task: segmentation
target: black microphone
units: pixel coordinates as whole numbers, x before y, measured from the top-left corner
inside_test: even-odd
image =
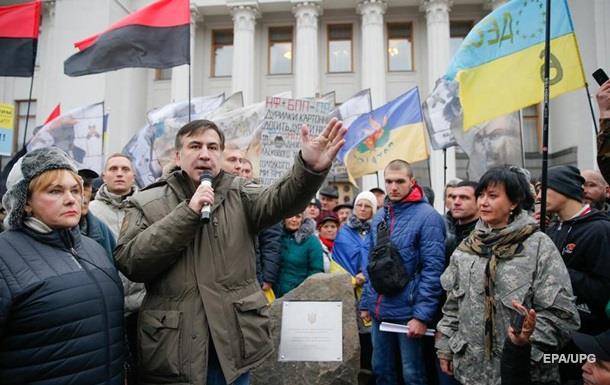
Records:
[[[210,171],[206,170],[201,174],[200,179],[200,186],[206,186],[211,187],[212,183],[212,175]],[[210,219],[210,214],[211,208],[209,204],[204,204],[204,205],[201,210],[201,221],[204,223],[208,223]]]

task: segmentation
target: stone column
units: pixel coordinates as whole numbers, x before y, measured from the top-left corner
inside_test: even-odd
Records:
[[[255,42],[255,30],[256,18],[260,15],[258,7],[254,2],[251,6],[242,4],[231,7],[231,12],[234,24],[233,59],[232,68],[232,92],[242,91],[243,95],[244,104],[247,105],[254,102],[255,66],[254,68],[255,56],[254,48]]]
[[[194,75],[192,71],[197,69],[194,52],[195,48],[195,41],[197,21],[201,21],[202,17],[194,3],[191,3],[190,7],[191,11],[190,36],[190,70],[188,65],[183,65],[172,68],[171,91],[171,101],[174,102],[188,100],[189,92],[189,69],[191,72],[190,81],[191,91],[193,91],[193,85]],[[191,92],[191,97],[197,96]]]
[[[428,59],[428,79],[429,91],[433,90],[436,80],[445,74],[450,60],[450,46],[449,13],[452,2],[451,0],[422,0],[420,9],[424,11],[426,15],[427,35]],[[443,151],[438,151],[432,151],[430,158],[430,163],[431,186],[438,198],[435,201],[435,208],[442,213],[444,209],[444,166]],[[447,160],[447,169],[446,180],[449,181],[456,178],[455,150],[453,147],[446,150]]]
[[[362,46],[361,50],[362,64],[362,89],[370,88],[373,108],[377,108],[386,102],[386,57],[384,35],[384,23],[383,18],[387,5],[384,0],[361,0],[358,5],[358,11],[362,16]]]
[[[296,20],[296,37],[295,70],[295,97],[313,97],[316,93],[320,92],[319,79],[319,62],[318,39],[318,18],[320,14],[320,9],[321,1],[317,0],[310,1],[292,0],[294,5],[293,10]]]

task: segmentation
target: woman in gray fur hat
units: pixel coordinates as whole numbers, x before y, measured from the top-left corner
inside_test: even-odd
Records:
[[[7,179],[7,190],[2,202],[7,211],[5,222],[6,231],[0,234],[0,379],[3,384],[52,384],[63,383],[86,384],[122,384],[124,355],[122,285],[115,269],[102,247],[94,241],[81,235],[78,226],[81,212],[82,182],[71,159],[60,149],[54,147],[38,149],[27,154],[15,164]]]

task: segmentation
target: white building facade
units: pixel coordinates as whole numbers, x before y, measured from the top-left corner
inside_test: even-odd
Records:
[[[498,0],[191,0],[192,21],[191,35],[192,57],[190,82],[193,97],[242,91],[245,104],[259,101],[270,95],[290,90],[298,98],[335,91],[338,104],[364,88],[371,88],[373,106],[377,107],[417,85],[423,99],[428,94],[437,78],[443,75],[453,53],[471,26],[504,1]],[[32,97],[35,102],[30,112],[30,127],[42,123],[57,103],[61,103],[63,111],[103,100],[110,115],[106,153],[118,152],[144,124],[146,111],[188,97],[189,81],[188,65],[166,70],[126,69],[108,73],[71,78],[63,75],[63,61],[74,53],[73,43],[104,30],[114,22],[152,1],[145,0],[45,0]],[[550,164],[573,163],[582,169],[595,167],[594,135],[593,124],[585,90],[580,90],[551,101]],[[599,67],[610,70],[610,2],[606,0],[569,0],[585,69],[592,93],[598,88],[590,74]],[[0,78],[0,103],[16,104],[15,151],[22,143],[30,78]],[[535,106],[524,110],[524,137],[528,168],[538,169],[541,134],[541,108]],[[429,161],[417,165],[417,176],[441,197],[443,187],[443,153],[434,151]],[[447,153],[447,180],[464,175],[465,157],[451,149]],[[376,184],[375,178],[365,178],[365,188]],[[15,2],[0,0],[0,5]]]

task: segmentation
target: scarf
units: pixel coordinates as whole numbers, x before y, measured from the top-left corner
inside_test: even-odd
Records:
[[[503,229],[490,229],[481,220],[467,238],[458,246],[458,250],[483,257],[488,259],[485,269],[485,349],[487,358],[491,359],[495,334],[495,303],[494,294],[498,259],[509,259],[523,256],[523,242],[538,229],[538,225],[523,211],[513,222]]]
[[[329,251],[330,252],[331,252],[334,244],[334,240],[324,238],[320,236],[319,238],[320,238],[321,243],[325,245]]]
[[[43,234],[47,234],[52,232],[53,230],[47,224],[36,218],[32,216],[29,216],[25,218],[23,222],[25,226],[35,231]]]
[[[346,222],[347,226],[353,229],[359,234],[362,236],[368,234],[370,230],[370,220],[366,221],[363,221],[357,218],[356,215],[353,214],[348,217],[347,224]]]

